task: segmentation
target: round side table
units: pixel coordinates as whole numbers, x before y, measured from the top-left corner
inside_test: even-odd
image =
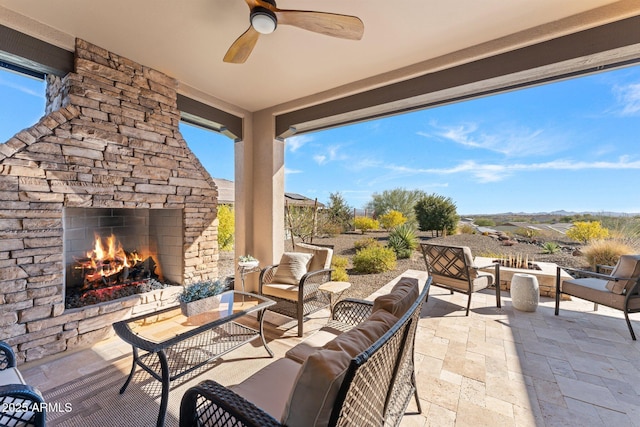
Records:
[[[539,301],[539,284],[536,276],[529,274],[517,273],[512,276],[510,293],[512,300],[513,307],[518,310],[528,312],[532,312],[536,311]]]

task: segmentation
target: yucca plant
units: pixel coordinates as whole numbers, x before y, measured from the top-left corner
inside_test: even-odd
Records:
[[[394,228],[389,235],[388,247],[394,250],[398,258],[409,258],[417,247],[418,241],[415,230],[410,224],[404,224]]]
[[[544,255],[545,254],[553,254],[557,253],[560,249],[560,247],[557,243],[553,242],[545,242],[542,247]]]

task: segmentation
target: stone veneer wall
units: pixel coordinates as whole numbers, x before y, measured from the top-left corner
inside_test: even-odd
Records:
[[[157,291],[147,295],[65,312],[63,293],[63,207],[167,208],[182,209],[184,213],[184,285],[197,279],[217,278],[217,191],[214,182],[187,146],[178,129],[180,114],[177,108],[176,80],[162,73],[138,64],[82,40],[76,40],[75,72],[61,78],[48,76],[46,116],[31,128],[22,131],[0,146],[0,338],[13,346],[20,361],[29,361],[94,342],[112,333],[111,323],[141,311],[165,305],[175,299],[175,290],[168,292]],[[135,309],[140,303],[148,304],[144,309]]]

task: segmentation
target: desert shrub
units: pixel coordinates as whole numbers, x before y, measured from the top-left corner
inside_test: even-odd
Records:
[[[324,235],[334,237],[340,234],[345,231],[344,226],[340,224],[327,221],[318,221],[317,230],[318,235]]]
[[[385,214],[384,214],[379,217],[379,222],[381,226],[385,229],[390,230],[394,229],[396,227],[406,223],[407,219],[402,213],[396,210],[391,210]]]
[[[218,208],[218,218],[219,222],[218,227],[218,246],[220,251],[232,251],[234,245],[235,223],[235,216],[233,207],[228,205],[220,205]]]
[[[560,247],[557,243],[553,242],[545,242],[542,247],[543,253],[546,254],[553,254],[557,253],[560,249]]]
[[[349,277],[347,273],[346,268],[348,264],[348,258],[340,256],[333,256],[331,266],[334,271],[332,272],[331,279],[334,281],[348,281]]]
[[[591,267],[595,268],[595,264],[608,265],[614,266],[618,261],[621,255],[632,254],[636,252],[636,248],[635,248],[620,240],[616,239],[609,239],[605,240],[593,240],[581,250]]]
[[[361,273],[379,273],[395,269],[397,259],[395,253],[392,249],[385,247],[381,247],[371,246],[373,247],[364,248],[357,252],[353,259],[354,270]]]
[[[360,230],[364,233],[370,230],[378,230],[380,226],[379,222],[377,220],[367,217],[360,216],[354,219],[354,224],[355,228]]]
[[[476,231],[475,231],[474,227],[468,224],[463,224],[458,227],[458,233],[463,234],[475,234]]]
[[[377,217],[391,210],[398,211],[402,213],[409,223],[416,224],[414,207],[417,201],[426,194],[421,190],[408,190],[400,188],[390,190],[385,190],[381,193],[373,193],[372,199],[367,205],[367,209],[372,210]]]
[[[513,231],[513,234],[523,236],[528,238],[532,238],[536,237],[540,235],[540,230],[524,227],[520,227]]]
[[[572,224],[574,225],[566,232],[567,237],[585,243],[598,239],[603,239],[608,237],[609,233],[608,229],[602,227],[601,223],[598,221],[578,221]]]
[[[354,242],[354,246],[356,250],[357,251],[358,251],[365,248],[374,246],[376,247],[380,247],[383,245],[382,244],[372,237],[367,237],[369,238],[363,238],[358,240]]]
[[[393,229],[389,234],[388,247],[391,248],[399,259],[410,258],[414,250],[417,248],[418,242],[414,228],[407,224],[403,224]]]
[[[474,223],[479,226],[484,227],[491,227],[496,225],[495,221],[491,220],[493,219],[485,218],[476,218],[475,220],[474,218]]]

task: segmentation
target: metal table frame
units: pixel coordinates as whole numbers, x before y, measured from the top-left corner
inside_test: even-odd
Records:
[[[264,338],[262,310],[276,303],[262,296],[236,291],[228,291],[223,294],[233,294],[234,303],[242,303],[247,297],[258,299],[258,304],[229,314],[160,342],[156,342],[146,339],[131,329],[131,325],[139,321],[180,309],[179,307],[172,307],[117,322],[113,326],[117,335],[133,347],[133,359],[131,371],[120,391],[122,395],[131,381],[137,366],[139,366],[162,384],[161,402],[157,423],[158,427],[164,426],[168,402],[170,383],[233,350],[259,337],[269,356],[273,358],[273,353],[269,348]],[[233,321],[258,310],[259,330],[254,329]],[[243,301],[236,301],[236,296],[241,296]],[[144,350],[144,354],[140,355],[138,350]]]

